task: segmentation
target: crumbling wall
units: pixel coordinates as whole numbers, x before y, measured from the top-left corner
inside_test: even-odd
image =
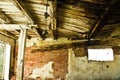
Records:
[[[56,79],[64,80],[67,73],[68,61],[68,50],[66,49],[57,50],[47,51],[43,52],[37,51],[33,53],[32,54],[32,49],[35,47],[30,47],[32,48],[26,48],[25,57],[24,73],[24,79],[27,80],[32,76],[36,77],[38,78],[34,79],[36,78],[33,79],[36,80],[39,78],[38,80],[43,80],[45,79],[43,78],[45,75],[42,76],[40,73],[42,68],[42,71],[45,71],[44,69],[46,69],[46,72],[48,71],[48,73],[45,74],[47,74],[54,77],[55,78],[50,77],[48,78],[52,78],[49,80],[58,80]],[[35,72],[37,68],[39,76],[37,75],[38,76],[33,76],[38,73]],[[53,63],[51,65],[47,65],[51,62]],[[53,68],[53,72],[52,70]]]
[[[120,64],[120,55],[116,55],[114,57],[115,60],[111,62],[102,62],[88,61],[87,55],[84,54],[87,54],[85,48],[83,47],[84,48],[74,49],[69,49],[69,53],[68,66],[68,74],[66,76],[66,80],[119,80],[120,78],[120,68],[119,70]],[[120,50],[118,51],[113,51],[118,53],[116,54],[119,54]],[[78,56],[81,52],[83,54],[79,56]],[[77,57],[76,55],[77,53]]]
[[[53,79],[54,78],[53,73],[53,67],[52,69],[53,62],[48,62],[48,63],[43,66],[44,67],[38,68],[33,69],[32,73],[30,74],[29,79],[34,79],[37,80],[35,79],[40,78],[42,80],[49,79]]]

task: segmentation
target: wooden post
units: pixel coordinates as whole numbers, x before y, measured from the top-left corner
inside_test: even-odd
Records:
[[[19,43],[18,56],[17,67],[16,76],[16,80],[23,80],[24,68],[24,58],[25,52],[26,38],[26,34],[27,30],[25,29],[21,29],[20,38],[19,39]]]
[[[74,49],[70,48],[68,54],[68,74],[72,74],[74,71],[75,63],[74,65],[75,61],[74,63],[75,57],[75,53],[74,55],[73,50]]]

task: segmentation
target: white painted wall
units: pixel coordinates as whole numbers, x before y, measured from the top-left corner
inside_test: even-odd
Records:
[[[66,80],[120,80],[120,68],[119,70],[120,66],[120,55],[115,55],[114,58],[115,60],[114,61],[106,62],[102,62],[88,61],[88,60],[87,56],[79,57],[75,57],[74,52],[74,51],[69,50],[69,55],[68,70],[68,74],[66,76]]]

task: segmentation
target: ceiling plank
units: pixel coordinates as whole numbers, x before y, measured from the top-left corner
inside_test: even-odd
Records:
[[[34,24],[35,23],[33,18],[31,14],[25,7],[25,6],[22,1],[18,0],[13,0],[13,2],[21,11],[22,9],[23,14],[26,16],[28,16],[26,17],[30,20],[29,24]],[[33,29],[34,33],[37,34],[38,37],[41,38],[41,36],[38,31],[34,28]]]
[[[1,12],[0,13],[0,23],[10,23],[11,21],[10,20],[6,15]]]
[[[33,24],[34,24],[34,21],[32,16],[25,7],[25,6],[22,1],[18,0],[12,0],[12,1],[16,6],[16,7],[22,11],[25,16],[27,16],[27,18],[31,21],[28,23]]]
[[[95,38],[95,37],[98,33],[99,32],[101,31],[105,24],[108,20],[111,14],[110,12],[112,11],[110,9],[114,6],[117,1],[118,0],[112,0],[110,4],[106,9],[104,13],[99,20],[100,21],[97,21],[95,25],[90,31],[89,36],[88,34],[88,39]]]

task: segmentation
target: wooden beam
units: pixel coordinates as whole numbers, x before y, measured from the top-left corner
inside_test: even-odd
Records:
[[[47,38],[50,38],[55,39],[57,35],[58,34],[53,34],[57,32],[54,30],[57,30],[57,21],[56,17],[57,13],[56,8],[57,10],[57,0],[52,0],[47,3],[50,5],[50,20],[49,31],[49,35],[48,33],[49,37]]]
[[[32,48],[32,53],[42,51],[48,51],[62,49],[66,49],[76,47],[83,47],[83,45],[89,46],[94,45],[102,45],[107,44],[107,41],[91,40],[87,41],[89,40],[71,40],[73,41],[68,40],[64,40],[64,42],[62,42],[62,43],[58,41],[53,41],[52,43],[54,44],[48,43],[46,47],[46,45],[42,46],[37,45],[39,46],[37,48],[36,46],[33,50]],[[45,41],[45,43],[46,43],[46,42]]]
[[[1,12],[0,13],[0,23],[10,23],[11,21],[10,20],[6,15]]]
[[[31,29],[31,27],[32,25],[19,24],[0,24],[0,29],[11,30],[19,29],[20,30],[22,28]],[[28,26],[29,26],[29,27],[28,28]]]
[[[110,4],[106,9],[104,13],[99,20],[95,25],[90,31],[89,36],[88,34],[88,39],[95,38],[95,37],[102,29],[107,21],[108,21],[111,14],[111,10],[110,10],[115,4],[115,2],[116,4],[118,0],[112,0]]]
[[[17,69],[16,74],[16,80],[23,80],[24,68],[24,58],[25,52],[26,40],[26,36],[27,30],[26,29],[22,29],[20,34],[19,43],[18,57],[17,63],[17,67],[16,71]]]
[[[51,26],[52,30],[56,30],[57,22],[56,17],[57,13],[56,8],[57,10],[57,0],[53,0],[55,1],[51,1],[49,2],[50,8],[50,12],[51,22]]]

